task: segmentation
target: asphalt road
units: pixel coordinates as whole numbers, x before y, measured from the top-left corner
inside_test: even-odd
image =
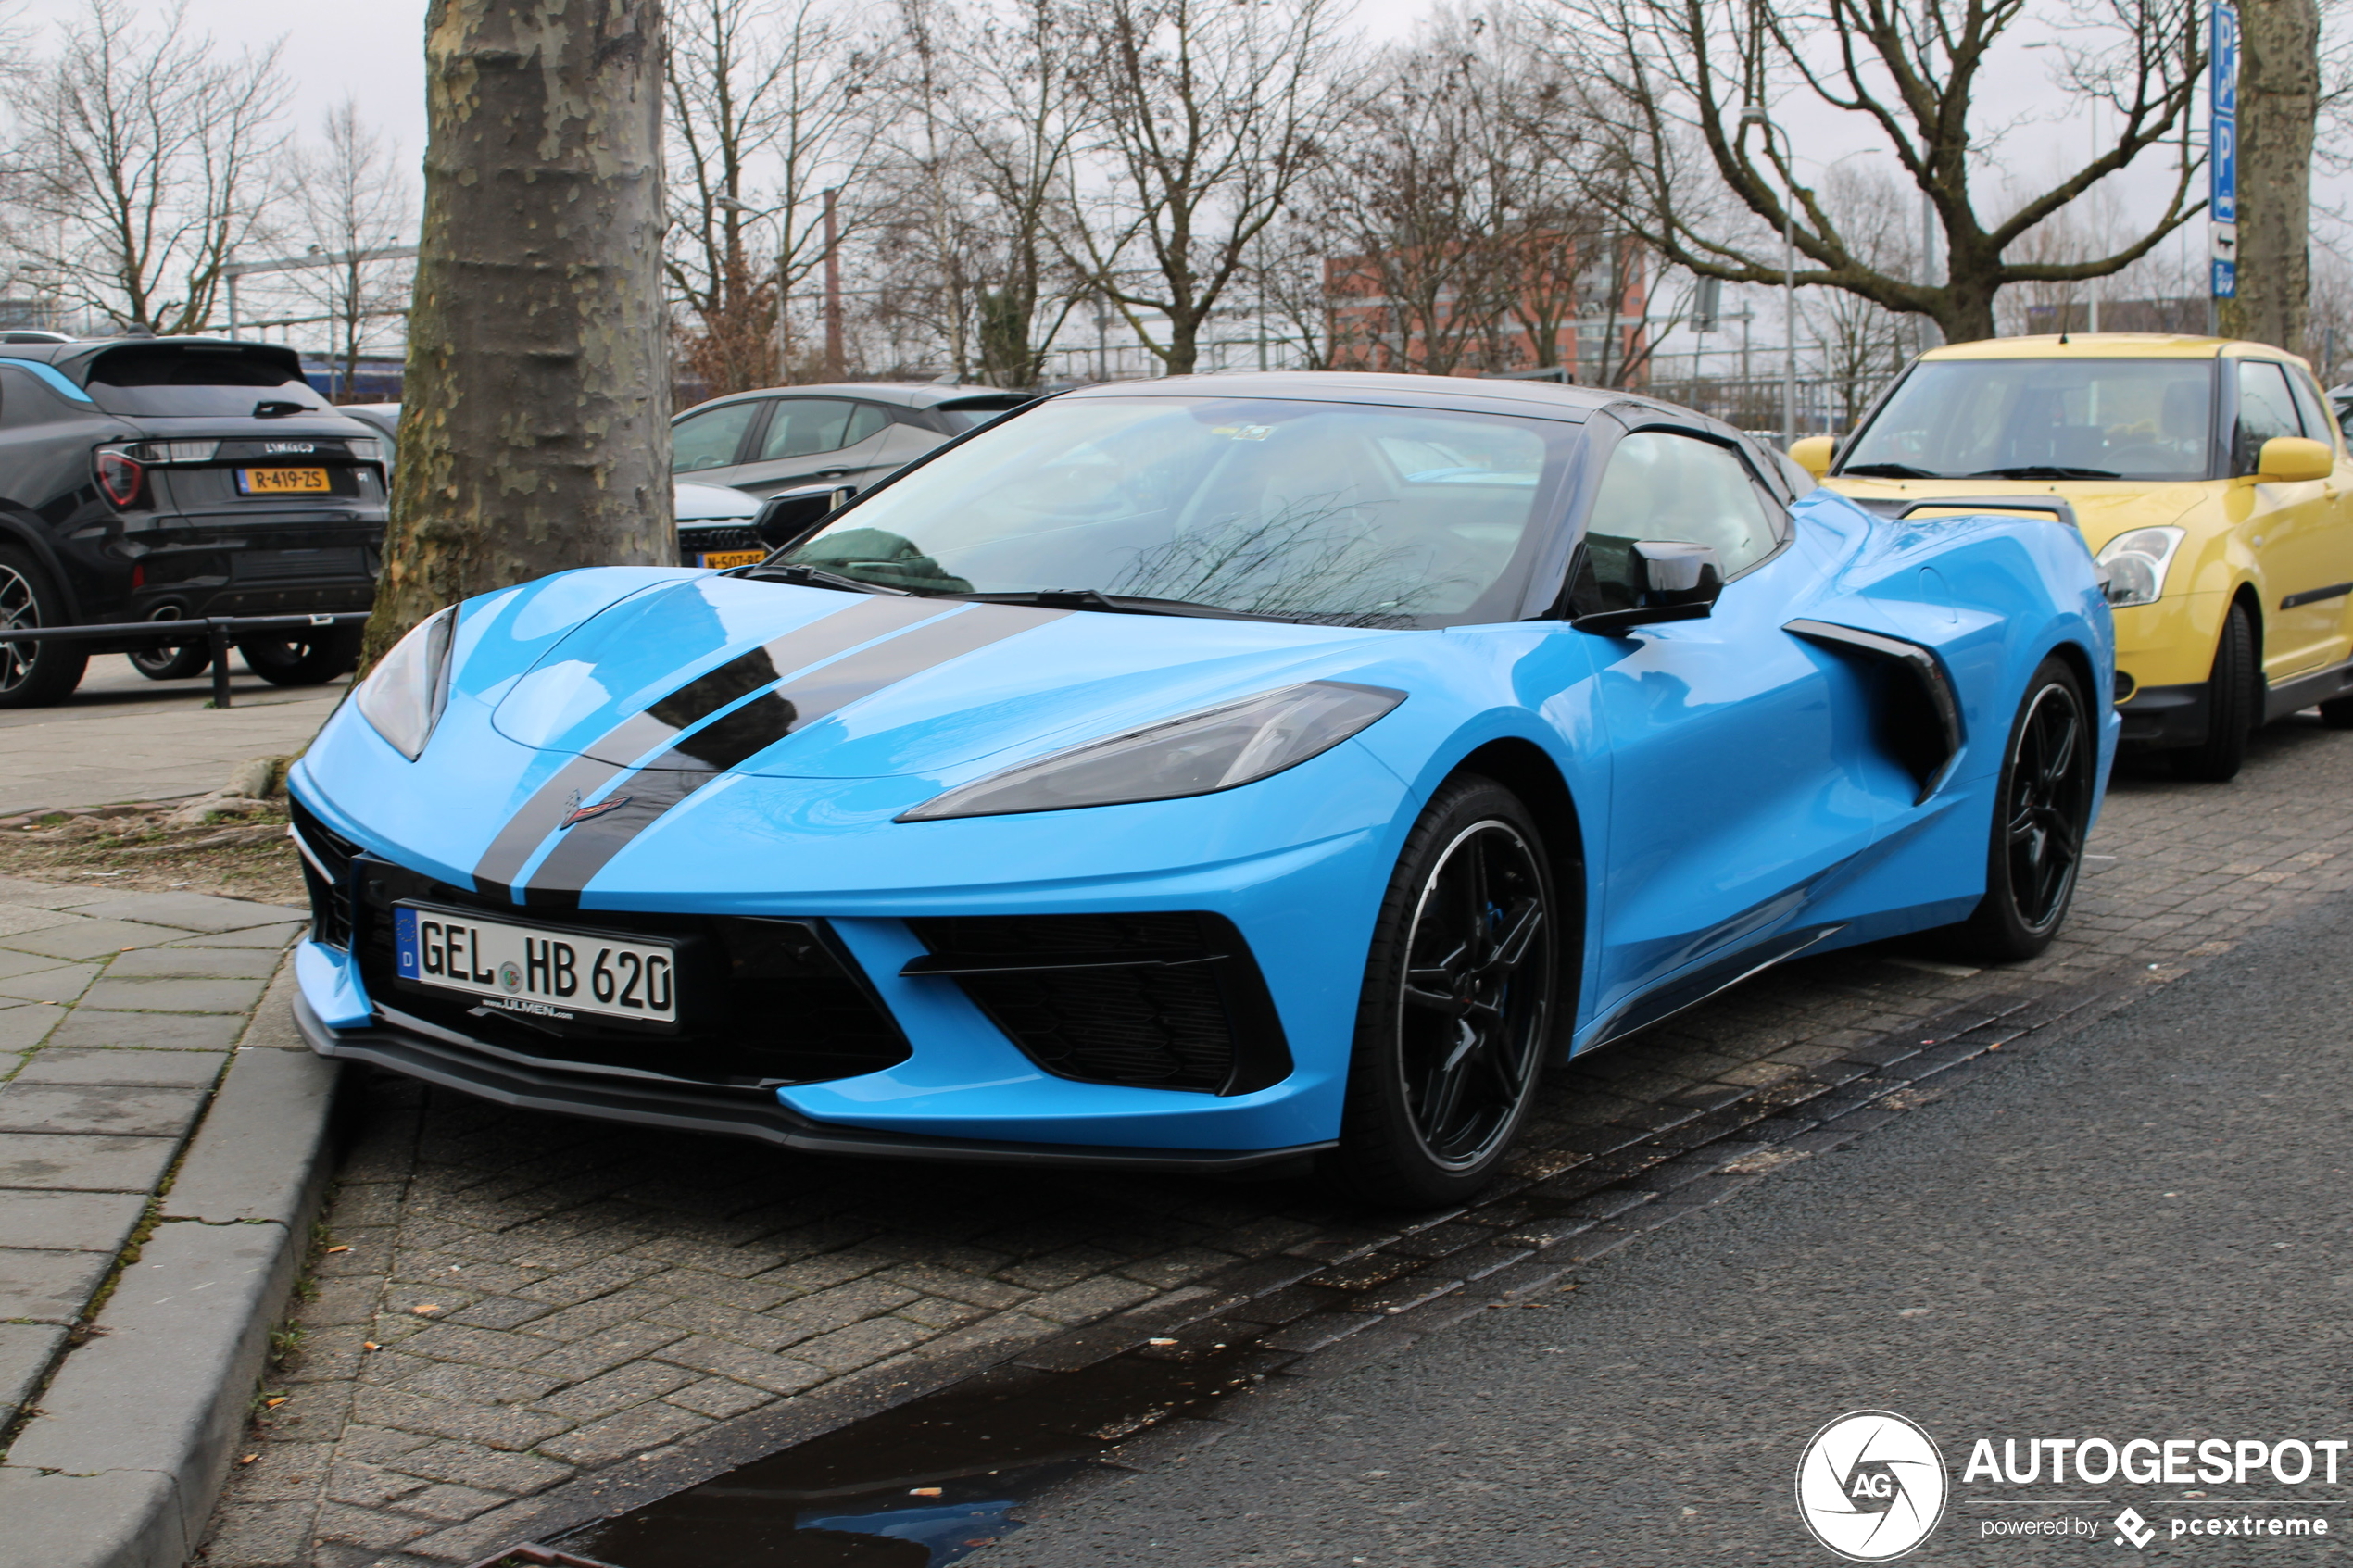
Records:
[[[1546,1308],[1490,1310],[1390,1359],[1327,1378],[1278,1379],[1239,1411],[1226,1439],[1136,1475],[1094,1474],[1024,1510],[1033,1525],[972,1559],[988,1568],[1327,1563],[1478,1568],[1835,1562],[1801,1527],[1792,1481],[1808,1437],[1833,1416],[1866,1407],[1902,1412],[1936,1437],[1952,1480],[1953,1506],[1909,1562],[1987,1563],[2068,1558],[2236,1562],[2336,1559],[2353,1550],[2353,1451],[2332,1485],[2283,1486],[2266,1471],[2233,1484],[2006,1486],[1961,1477],[1977,1437],[2198,1438],[2353,1439],[2347,1304],[2353,1292],[2353,1097],[2347,1094],[2353,900],[2337,899],[2276,926],[2132,1006],[1899,1118],[1848,1150],[1785,1167],[1759,1185],[1582,1268]],[[2172,1536],[2175,1520],[2328,1518],[2329,1537]],[[2089,1537],[1985,1538],[1986,1521],[2080,1516]],[[2145,1550],[2120,1547],[2109,1522],[2129,1503],[2157,1530]],[[2081,1506],[2020,1507],[2025,1498],[2083,1499]]]

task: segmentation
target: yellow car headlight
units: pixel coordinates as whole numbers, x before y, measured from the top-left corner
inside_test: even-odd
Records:
[[[2161,595],[2168,567],[2186,533],[2180,527],[2159,526],[2130,530],[2110,540],[2095,556],[2106,599],[2112,608],[2154,604]]]

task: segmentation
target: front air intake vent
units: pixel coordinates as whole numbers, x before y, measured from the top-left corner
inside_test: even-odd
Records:
[[[1250,949],[1230,920],[1207,911],[1139,914],[952,917],[909,922],[931,952],[906,964],[903,974],[951,979],[1034,1062],[1059,1076],[1083,1081],[1229,1095],[1267,1087],[1289,1075],[1292,1066],[1277,1015]]]
[[[289,797],[288,810],[312,910],[314,939],[327,946],[348,949],[353,925],[351,868],[359,847],[325,827],[299,800]]]

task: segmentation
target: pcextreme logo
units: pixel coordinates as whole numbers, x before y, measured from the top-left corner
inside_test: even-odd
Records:
[[[1928,1537],[1942,1517],[1947,1499],[1946,1472],[1934,1441],[1923,1428],[1901,1415],[1882,1411],[1857,1411],[1837,1417],[1816,1432],[1801,1457],[1794,1482],[1799,1516],[1824,1548],[1851,1562],[1889,1562],[1911,1551]]]

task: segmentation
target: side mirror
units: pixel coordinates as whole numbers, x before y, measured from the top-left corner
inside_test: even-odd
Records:
[[[1630,547],[1630,560],[1637,578],[1634,608],[1580,615],[1569,622],[1575,630],[1611,634],[1641,625],[1707,618],[1723,587],[1719,563],[1712,546],[1674,541],[1637,541]]]
[[[816,530],[825,520],[856,494],[853,488],[837,485],[789,489],[772,495],[762,504],[752,523],[753,532],[771,551],[789,546]]]
[[[1803,438],[1793,443],[1788,449],[1788,456],[1818,482],[1827,475],[1836,448],[1836,440],[1831,436],[1817,435]]]
[[[2257,477],[2261,482],[2296,483],[2328,479],[2334,472],[2336,456],[2330,445],[2315,440],[2297,437],[2277,437],[2266,441],[2259,451]]]

